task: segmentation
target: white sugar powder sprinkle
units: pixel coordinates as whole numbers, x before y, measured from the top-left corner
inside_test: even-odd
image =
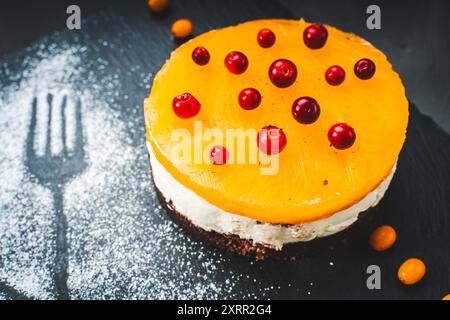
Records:
[[[30,58],[25,58],[23,74],[16,74],[4,64],[0,76],[14,80],[0,93],[0,209],[0,280],[29,298],[55,299],[53,276],[55,225],[52,193],[45,187],[38,184],[24,167],[24,149],[33,97],[38,96],[37,135],[34,148],[42,153],[45,142],[46,94],[51,92],[55,97],[53,107],[57,111],[64,93],[68,96],[66,115],[69,149],[74,143],[74,130],[73,110],[77,98],[81,99],[87,168],[83,173],[65,185],[64,210],[68,220],[69,262],[68,286],[71,298],[88,299],[129,298],[133,299],[198,298],[255,298],[253,294],[244,290],[239,284],[245,279],[247,284],[260,283],[257,279],[224,268],[229,262],[229,258],[190,240],[181,230],[168,220],[157,201],[151,184],[144,144],[144,133],[140,105],[130,105],[130,113],[136,113],[136,123],[124,122],[119,111],[112,106],[118,97],[127,102],[134,92],[123,93],[115,89],[121,87],[120,77],[113,74],[100,76],[96,73],[109,68],[107,60],[98,58],[95,64],[97,72],[83,69],[83,55],[90,50],[83,45],[77,46],[64,45],[56,47],[47,44],[30,51]],[[141,74],[140,89],[147,93],[149,83],[148,76],[137,66],[129,66]],[[142,143],[135,145],[128,128],[142,125],[133,132],[142,135]],[[61,130],[60,121],[52,121],[52,128],[56,133],[53,140],[57,140]],[[265,297],[270,288],[261,287],[259,297]],[[61,145],[56,141],[52,150],[61,151]],[[8,297],[0,293],[0,299]]]

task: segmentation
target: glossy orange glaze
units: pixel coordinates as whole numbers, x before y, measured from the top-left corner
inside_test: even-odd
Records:
[[[266,222],[292,224],[319,220],[356,203],[373,190],[390,174],[404,142],[408,118],[408,104],[402,83],[383,53],[359,37],[328,26],[328,41],[322,49],[313,50],[306,47],[302,39],[303,30],[310,24],[304,21],[282,20],[259,20],[203,34],[179,47],[155,77],[150,96],[145,101],[145,115],[148,140],[151,144],[157,159],[178,181],[211,203],[226,211]],[[203,129],[216,128],[225,135],[225,130],[230,128],[253,129],[257,130],[268,125],[274,125],[283,129],[287,137],[287,145],[279,155],[279,171],[272,175],[261,175],[261,164],[230,164],[215,166],[207,162],[196,164],[181,164],[170,159],[174,148],[179,142],[172,138],[173,130],[183,128],[193,134],[195,120],[201,120]],[[294,84],[287,88],[277,88],[268,79],[268,69],[272,62],[280,58],[290,59],[297,65],[298,76]],[[292,117],[291,108],[293,101],[302,96],[310,96],[317,100],[321,108],[320,118],[311,125],[300,124]],[[337,122],[346,122],[355,129],[357,137],[354,146],[345,150],[338,150],[330,146],[327,136],[328,129]],[[202,104],[199,114],[190,119],[177,118],[172,109],[172,99],[183,92],[191,92]],[[242,51],[249,59],[248,69],[240,75],[231,74],[224,66],[224,58],[231,51]],[[238,103],[239,92],[246,87],[255,87],[262,95],[262,103],[255,110],[243,110]],[[354,63],[363,57],[375,61],[377,71],[371,80],[360,80],[353,73]],[[346,79],[340,86],[330,86],[324,79],[325,70],[331,65],[339,65],[346,70]],[[276,35],[276,43],[268,49],[259,47],[256,37],[261,28],[270,28]],[[212,59],[206,66],[199,66],[192,61],[191,53],[198,45],[208,49]],[[202,146],[208,152],[211,141],[205,141]],[[247,144],[256,144],[256,139],[248,139]],[[245,154],[247,160],[249,152],[246,147]],[[198,147],[193,144],[191,151]]]

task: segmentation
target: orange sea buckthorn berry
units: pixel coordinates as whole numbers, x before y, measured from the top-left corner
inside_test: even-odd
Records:
[[[379,251],[384,251],[390,248],[396,242],[397,236],[395,229],[388,225],[383,225],[374,230],[370,237],[369,242],[370,245],[374,250]]]
[[[410,258],[401,265],[398,270],[398,277],[401,282],[406,285],[411,285],[415,284],[421,280],[424,276],[426,272],[426,267],[424,263],[420,259],[414,258]]]
[[[147,0],[147,3],[151,11],[156,12],[161,12],[167,8],[168,4],[168,0]]]
[[[450,294],[448,294],[441,299],[443,300],[450,301]]]
[[[174,37],[178,39],[185,38],[191,35],[193,28],[192,22],[188,19],[179,19],[172,24],[171,30]]]

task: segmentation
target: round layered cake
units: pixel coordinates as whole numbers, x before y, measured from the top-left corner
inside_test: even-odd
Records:
[[[153,179],[160,198],[176,221],[203,239],[241,254],[255,254],[258,258],[284,251],[288,247],[301,252],[328,238],[333,238],[362,219],[364,213],[378,204],[390,184],[405,137],[408,120],[408,103],[401,80],[383,53],[361,38],[330,26],[292,20],[257,20],[203,34],[178,47],[155,77],[150,95],[145,101],[145,116],[148,148]]]

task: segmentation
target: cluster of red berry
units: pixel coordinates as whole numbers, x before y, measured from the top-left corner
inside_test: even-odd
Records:
[[[285,59],[278,59],[273,62],[269,68],[268,75],[272,83],[279,88],[286,88],[292,85],[297,79],[297,67],[292,61]],[[267,154],[276,154],[282,151],[286,145],[287,139],[282,129],[275,126],[266,126],[258,132],[258,147]],[[320,117],[320,105],[314,98],[305,96],[295,100],[292,105],[292,115],[299,123],[307,125],[313,123]],[[328,139],[332,146],[338,149],[348,149],[354,144],[356,137],[354,129],[346,123],[336,123],[328,130]],[[198,100],[189,93],[186,93],[176,97],[173,101],[173,109],[177,116],[184,119],[193,117],[199,113],[201,106]],[[314,24],[307,27],[303,34],[303,39],[306,46],[311,49],[320,49],[325,45],[328,37],[328,31],[323,25]],[[240,75],[247,70],[249,63],[247,56],[243,53],[238,51],[232,51],[224,59],[225,66],[231,74]],[[261,103],[261,94],[256,88],[244,88],[238,96],[239,105],[246,110],[256,109]],[[354,73],[359,79],[364,80],[372,78],[375,73],[375,63],[366,57],[354,63]],[[344,82],[346,73],[340,65],[332,65],[325,72],[325,79],[329,85],[338,86]],[[274,32],[268,29],[261,29],[257,35],[257,42],[263,48],[270,48],[275,44],[276,38]],[[195,63],[201,66],[207,65],[210,60],[210,53],[205,47],[196,47],[192,53],[192,58]],[[211,163],[216,164],[223,164],[227,162],[228,152],[224,147],[216,146],[211,151]]]

